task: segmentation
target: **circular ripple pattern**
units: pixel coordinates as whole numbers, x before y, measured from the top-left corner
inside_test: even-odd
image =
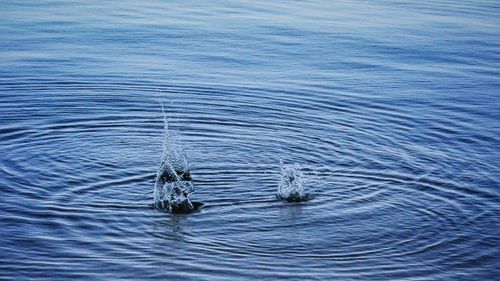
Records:
[[[417,118],[415,112],[406,112],[400,108],[404,101],[391,104],[344,95],[332,99],[328,92],[308,92],[307,99],[296,93],[244,88],[227,90],[211,87],[177,87],[162,85],[133,87],[108,85],[99,90],[96,85],[74,83],[67,85],[50,85],[48,90],[34,84],[24,88],[4,87],[6,95],[15,90],[16,95],[3,103],[2,146],[2,241],[9,255],[23,255],[23,249],[32,255],[23,262],[3,263],[14,268],[26,268],[33,272],[43,271],[47,267],[60,269],[57,274],[71,275],[66,266],[74,262],[84,269],[138,267],[137,273],[146,276],[202,277],[208,270],[231,276],[244,276],[256,268],[263,278],[272,278],[278,271],[284,276],[328,278],[333,275],[345,278],[364,276],[371,278],[382,274],[396,277],[425,276],[492,261],[498,253],[496,247],[497,199],[494,180],[484,176],[493,167],[474,158],[467,145],[455,146],[453,131],[472,130],[473,122],[447,120],[447,130],[439,130],[440,122]],[[149,209],[155,172],[161,155],[162,117],[159,100],[171,101],[165,105],[171,126],[180,131],[188,153],[198,192],[193,197],[208,204],[201,213],[190,216],[173,216]],[[323,180],[314,188],[315,200],[302,204],[286,204],[273,198],[279,179],[279,156],[286,162],[303,164],[307,170]],[[480,140],[486,155],[493,155],[492,137],[485,134]],[[419,126],[419,136],[393,131],[410,132]],[[166,271],[147,270],[164,267]]]
[[[484,0],[472,7],[463,1],[404,4],[394,2],[316,1],[283,5],[247,2],[211,4],[128,3],[122,7],[96,1],[36,3],[22,1],[3,5],[0,52],[0,279],[97,280],[133,279],[180,280],[288,279],[305,280],[494,280],[498,275],[500,209],[499,200],[499,56],[498,7]],[[206,204],[201,212],[190,215],[173,215],[152,209],[154,179],[162,152],[163,118],[160,102],[164,104],[171,128],[178,130],[185,146],[196,189],[191,198]],[[308,202],[292,204],[274,198],[280,178],[280,158],[286,164],[298,164],[317,181],[310,188],[314,198]]]

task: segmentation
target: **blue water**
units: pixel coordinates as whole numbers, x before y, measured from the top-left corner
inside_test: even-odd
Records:
[[[118,279],[157,280],[274,280],[278,279],[359,280],[495,280],[500,272],[500,166],[500,4],[496,1],[272,1],[53,1],[0,1],[0,280],[114,280]],[[163,119],[160,102],[164,104],[170,127],[180,134],[197,191],[190,198],[206,204],[200,212],[188,215],[175,215],[151,209],[156,171],[162,155]],[[287,165],[301,165],[302,171],[317,180],[309,189],[314,199],[301,203],[288,203],[275,198],[280,179],[280,159]]]

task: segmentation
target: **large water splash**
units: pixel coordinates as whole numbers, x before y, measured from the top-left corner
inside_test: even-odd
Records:
[[[190,213],[195,209],[188,196],[195,191],[192,180],[184,147],[181,142],[179,133],[177,131],[169,130],[168,121],[162,103],[162,110],[164,118],[164,134],[162,156],[159,169],[157,170],[153,195],[155,207],[164,209],[174,213]]]
[[[300,202],[310,200],[312,197],[309,191],[309,187],[314,180],[302,171],[300,165],[296,164],[290,165],[284,165],[281,161],[281,166],[280,181],[277,192],[276,197],[279,199],[285,200],[289,202]]]

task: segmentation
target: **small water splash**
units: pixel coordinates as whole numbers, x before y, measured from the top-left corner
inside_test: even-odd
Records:
[[[278,199],[285,200],[289,202],[301,202],[311,200],[312,196],[309,191],[309,186],[313,183],[314,179],[307,175],[301,170],[301,166],[298,164],[289,165],[285,165],[280,161],[281,166],[280,181],[277,192],[276,196]]]
[[[164,109],[163,104],[161,104],[164,118],[164,134],[162,156],[159,169],[157,170],[153,195],[155,207],[163,209],[173,213],[190,213],[195,211],[195,207],[188,197],[195,192],[185,150],[180,139],[180,135],[178,131],[170,130],[168,124],[168,119]]]

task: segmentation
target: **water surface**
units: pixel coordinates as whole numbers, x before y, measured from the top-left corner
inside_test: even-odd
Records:
[[[203,2],[123,1],[119,4],[96,1],[2,1],[0,11],[0,279],[215,279],[436,280],[494,280],[499,273],[499,200],[500,8],[496,1],[315,1],[297,2],[217,1]],[[200,213],[177,216],[151,209],[155,174],[162,156],[163,118],[159,101],[163,101],[172,128],[179,131],[188,157],[196,191],[191,197],[206,204]],[[300,164],[304,171],[322,180],[311,188],[314,200],[294,205],[274,198],[280,179],[280,157],[285,164]]]

